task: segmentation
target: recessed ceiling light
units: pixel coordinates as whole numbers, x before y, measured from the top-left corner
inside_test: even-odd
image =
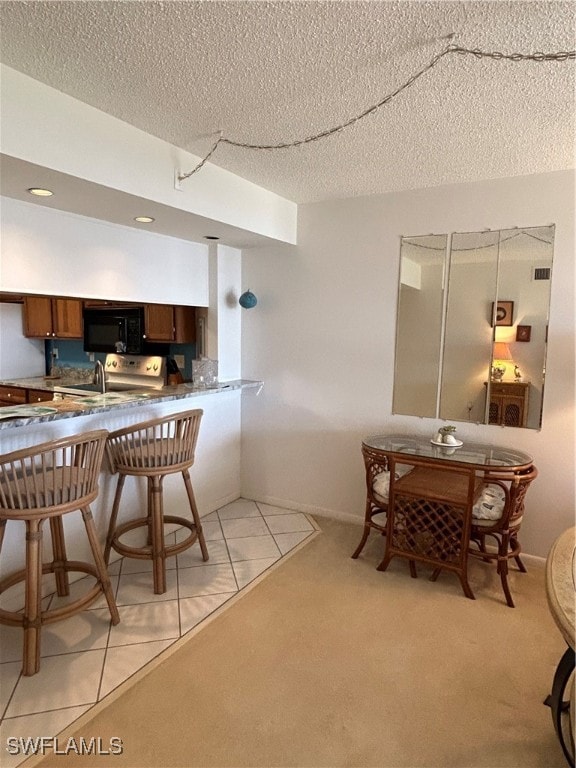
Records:
[[[209,235],[205,236],[204,235],[204,239],[209,240],[217,240],[221,239],[217,236]]]
[[[134,220],[140,223],[150,223],[156,220],[152,217],[146,216],[138,216],[134,218]]]
[[[40,188],[29,188],[27,191],[31,194],[37,196],[44,196],[48,197],[53,195],[53,192],[51,190]]]

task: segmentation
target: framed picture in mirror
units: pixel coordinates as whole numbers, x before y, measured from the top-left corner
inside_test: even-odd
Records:
[[[531,325],[518,325],[516,332],[516,342],[529,342],[531,337]]]
[[[513,326],[513,317],[514,301],[498,301],[496,304],[496,312],[494,315],[494,302],[492,305],[492,317],[495,317],[495,326]]]

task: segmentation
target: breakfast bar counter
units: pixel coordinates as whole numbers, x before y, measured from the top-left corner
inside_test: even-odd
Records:
[[[221,393],[252,388],[262,389],[262,382],[242,379],[227,381],[208,388],[200,388],[186,383],[155,389],[119,392],[93,393],[88,396],[60,394],[59,390],[63,385],[62,381],[38,378],[12,380],[8,382],[0,381],[0,386],[12,386],[52,392],[55,399],[45,401],[40,405],[17,405],[0,408],[0,430],[73,418],[90,414],[100,414],[114,410],[130,408],[200,397],[213,396]],[[203,407],[195,402],[191,407]],[[182,407],[189,407],[183,402]]]
[[[60,395],[61,399],[45,401],[38,405],[9,406],[0,409],[0,453],[4,454],[73,435],[103,429],[111,432],[153,419],[194,409],[203,410],[192,476],[198,508],[201,517],[237,499],[241,489],[240,477],[241,417],[243,398],[257,397],[263,382],[239,379],[221,383],[217,386],[202,389],[189,384],[165,386],[160,389],[117,392],[87,396]],[[91,506],[99,536],[104,540],[112,505],[114,478],[105,460],[98,482],[99,495]],[[23,567],[23,550],[17,522],[9,521],[4,538],[2,570],[13,572]],[[135,478],[128,478],[123,497],[123,515],[135,517],[146,502],[146,488]],[[74,530],[75,522],[70,520],[70,558],[82,561],[90,558],[81,526]],[[182,502],[181,489],[176,474],[165,478],[164,493],[165,506],[177,514]]]

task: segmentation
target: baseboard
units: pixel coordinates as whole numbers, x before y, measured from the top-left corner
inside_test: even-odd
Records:
[[[546,563],[546,559],[540,556],[532,555],[522,550],[521,555],[522,560],[528,565],[530,564],[539,568],[544,568]],[[496,547],[492,545],[487,544],[486,549],[490,552],[496,552]]]
[[[307,514],[330,518],[338,521],[355,524],[361,526],[364,521],[363,517],[354,514],[312,505],[304,504],[294,501],[279,498],[271,496],[249,496],[252,500],[289,510],[295,510]],[[531,564],[538,567],[544,567],[546,562],[546,558],[530,554],[522,550],[521,557],[527,564]],[[495,551],[495,547],[488,545],[487,548],[490,551]]]
[[[310,505],[269,496],[250,496],[251,500],[288,510],[297,511],[307,514],[330,518],[341,521],[360,525],[363,523],[363,519],[354,514],[321,507],[314,505]]]
[[[208,502],[208,506],[200,510],[200,517],[202,518],[235,501],[243,497],[237,493],[231,493],[222,497],[221,497],[216,500],[213,499]]]

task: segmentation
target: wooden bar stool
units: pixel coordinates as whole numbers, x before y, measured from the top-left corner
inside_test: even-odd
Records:
[[[130,558],[152,560],[154,592],[159,595],[166,591],[166,558],[180,553],[199,541],[204,562],[209,557],[194,496],[189,470],[193,464],[200,423],[204,411],[197,409],[144,422],[110,433],[107,442],[107,452],[112,471],[119,474],[110,521],[105,551],[105,561],[109,561],[111,549]],[[117,520],[121,496],[125,481],[128,475],[146,477],[148,481],[147,496],[147,515],[117,525]],[[165,476],[177,472],[182,473],[192,515],[192,521],[181,516],[165,515],[163,507],[163,480]],[[145,526],[148,530],[147,544],[139,547],[127,545],[119,539],[128,531]],[[190,533],[184,540],[172,545],[166,545],[164,524],[175,524],[188,529]]]
[[[113,624],[117,624],[120,620],[93,518],[89,505],[98,495],[98,478],[104,453],[107,430],[98,430],[56,440],[0,456],[0,553],[7,520],[24,521],[26,529],[26,567],[0,581],[0,594],[21,581],[25,583],[24,610],[19,612],[0,609],[0,623],[24,628],[22,673],[26,676],[34,675],[40,669],[41,631],[43,625],[67,618],[83,610],[102,594],[106,597]],[[57,595],[69,596],[69,572],[81,572],[94,577],[97,583],[79,598],[53,610],[42,610],[42,575],[54,573]],[[63,527],[63,515],[77,510],[81,511],[94,563],[68,560]],[[49,520],[52,543],[52,562],[43,564],[43,523]]]

